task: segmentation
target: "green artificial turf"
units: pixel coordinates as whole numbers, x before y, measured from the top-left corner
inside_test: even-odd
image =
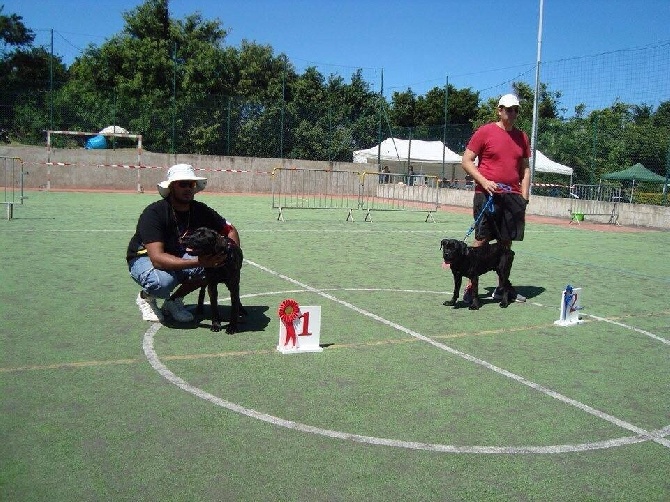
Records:
[[[0,396],[0,500],[342,500],[622,500],[661,501],[670,498],[670,316],[666,292],[670,288],[669,232],[600,231],[585,225],[527,223],[526,240],[516,244],[512,282],[529,300],[503,309],[487,299],[479,311],[443,306],[453,287],[451,273],[441,268],[440,240],[445,237],[463,238],[472,221],[468,215],[442,210],[431,224],[418,212],[377,212],[370,223],[358,211],[354,222],[346,221],[347,210],[291,210],[280,222],[268,196],[197,195],[228,218],[239,228],[246,261],[242,273],[242,300],[249,313],[240,334],[211,333],[208,317],[186,325],[170,323],[158,327],[142,321],[134,301],[138,290],[128,274],[123,254],[140,212],[156,195],[31,192],[11,221],[0,221]],[[285,298],[322,308],[321,353],[283,355],[276,350],[279,331],[278,305]],[[582,287],[583,324],[565,327],[555,325],[564,286]],[[490,292],[497,279],[490,274],[482,278],[480,294]],[[219,306],[226,317],[230,306],[223,287]]]

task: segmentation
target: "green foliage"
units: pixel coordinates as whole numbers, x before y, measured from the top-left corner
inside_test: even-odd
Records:
[[[29,142],[33,144],[45,144],[45,138],[44,132],[48,127],[48,117],[46,112],[48,109],[41,95],[36,95],[24,100],[14,108],[12,116],[12,132],[14,136],[25,138]]]
[[[668,205],[668,200],[667,196],[661,192],[647,192],[635,191],[633,194],[633,202],[637,204],[660,205]]]
[[[394,92],[392,96],[392,102],[389,115],[392,123],[400,127],[411,127],[417,125],[416,111],[417,99],[415,93],[409,89],[404,92]]]
[[[417,96],[409,89],[403,92],[393,92],[392,99],[390,117],[393,124],[399,127],[411,127],[421,125],[428,126],[441,125],[445,124],[445,87],[435,87],[422,96]],[[476,115],[479,107],[479,94],[469,89],[457,89],[449,84],[446,98],[447,110],[447,123],[454,124],[469,124]]]
[[[31,47],[35,34],[23,24],[22,17],[15,14],[3,15],[4,6],[0,5],[0,43],[14,48],[1,53],[0,62],[0,90],[3,105],[0,109],[0,130],[11,131],[11,135],[15,137],[29,138],[34,141],[39,137],[43,140],[42,133],[48,123],[46,117],[48,108],[43,107],[46,103],[39,94],[46,89],[57,89],[59,84],[67,78],[67,71],[60,58],[52,57],[43,47]],[[32,129],[38,124],[42,126],[38,129]],[[3,106],[12,102],[15,106]]]
[[[23,22],[22,17],[16,14],[3,15],[4,5],[0,5],[0,40],[5,44],[13,46],[22,46],[31,44],[34,40],[35,36],[33,31],[27,28]]]

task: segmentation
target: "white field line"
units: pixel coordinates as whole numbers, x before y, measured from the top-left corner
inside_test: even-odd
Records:
[[[670,440],[656,437],[650,432],[580,402],[567,397],[546,387],[540,385],[520,376],[463,352],[457,350],[398,324],[383,318],[336,297],[326,292],[302,283],[294,279],[249,260],[244,260],[249,264],[307,290],[348,308],[360,314],[373,319],[379,322],[462,358],[491,370],[499,374],[507,377],[556,399],[618,426],[670,448]]]
[[[589,314],[584,314],[584,315],[600,321],[612,324],[631,330],[649,337],[667,345],[670,345],[670,340],[666,339],[654,334],[644,330],[635,327],[629,326],[620,322]]]
[[[450,347],[340,299],[322,290],[317,289],[249,260],[244,261],[261,270],[298,286],[303,290],[311,292],[344,306],[413,337],[507,377],[615,425],[635,433],[631,436],[589,443],[540,446],[459,446],[405,441],[394,439],[372,437],[320,428],[285,419],[257,411],[222,399],[191,385],[170,371],[160,360],[153,347],[154,336],[161,324],[153,324],[145,334],[143,345],[144,351],[151,365],[165,378],[178,387],[198,397],[235,412],[276,425],[300,431],[339,439],[378,445],[451,453],[521,454],[528,453],[544,454],[585,451],[608,448],[648,441],[652,441],[670,448],[670,441],[664,438],[670,431],[670,426],[656,431],[648,431],[565,396],[501,368]]]

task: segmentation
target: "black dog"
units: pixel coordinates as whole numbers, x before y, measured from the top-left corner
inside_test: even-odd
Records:
[[[514,252],[502,246],[498,243],[488,244],[477,247],[469,247],[465,242],[454,239],[442,239],[441,246],[444,262],[450,266],[454,279],[454,290],[452,299],[444,302],[444,305],[455,306],[458,299],[463,277],[469,278],[472,284],[472,301],[468,309],[475,310],[480,309],[480,302],[478,296],[478,290],[479,276],[494,270],[498,275],[500,283],[504,285],[500,307],[506,308],[516,297],[516,292],[509,281],[509,277],[514,257]]]
[[[227,255],[222,266],[205,269],[206,285],[209,296],[212,313],[212,325],[211,330],[217,332],[221,330],[221,320],[218,308],[218,284],[223,282],[231,293],[231,314],[230,321],[226,329],[227,334],[232,334],[238,331],[238,322],[240,315],[247,313],[240,301],[240,275],[243,259],[242,250],[229,238],[205,227],[201,227],[183,238],[182,242],[188,253],[194,256],[202,255],[221,254]],[[202,314],[204,301],[205,285],[200,290],[198,299],[197,312]]]

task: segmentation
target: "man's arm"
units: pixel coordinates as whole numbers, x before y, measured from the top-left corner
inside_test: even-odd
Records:
[[[193,259],[186,259],[172,255],[164,251],[164,243],[160,241],[144,244],[148,254],[154,267],[163,270],[180,270],[199,266],[207,268],[216,266],[221,262],[221,258],[217,255],[205,255],[196,257]]]
[[[521,181],[521,193],[525,200],[529,201],[530,191],[530,181],[531,177],[529,159],[527,158],[523,158],[521,167],[523,171]]]
[[[493,194],[497,188],[497,183],[489,180],[482,175],[475,164],[475,161],[477,154],[471,150],[466,149],[462,157],[462,166],[466,173],[470,175],[478,184],[482,186],[484,190],[490,194]]]
[[[239,234],[235,226],[227,222],[225,226],[220,232],[221,234],[225,235],[236,243],[238,247],[241,247]]]

